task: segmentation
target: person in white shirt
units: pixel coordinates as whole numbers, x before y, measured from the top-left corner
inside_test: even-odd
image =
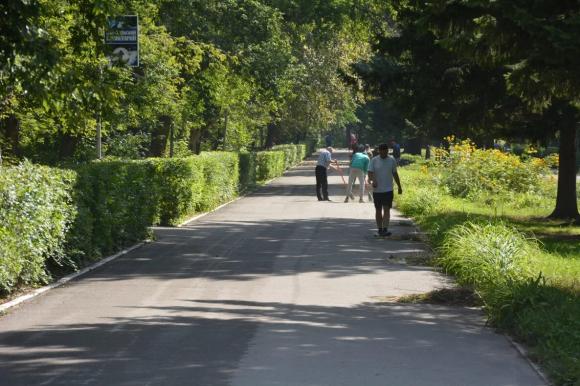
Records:
[[[402,194],[402,189],[399,177],[397,171],[397,164],[394,158],[388,155],[388,145],[384,143],[379,145],[379,155],[372,158],[369,165],[368,171],[369,181],[373,187],[373,197],[375,208],[375,218],[379,236],[388,236],[392,234],[388,230],[390,219],[390,210],[392,206],[393,196],[393,179],[398,187],[398,194]]]
[[[331,146],[321,150],[319,156],[315,170],[316,182],[316,192],[318,201],[331,201],[328,194],[327,169],[331,167],[331,163],[337,163],[336,159],[332,159],[331,156],[334,150]]]

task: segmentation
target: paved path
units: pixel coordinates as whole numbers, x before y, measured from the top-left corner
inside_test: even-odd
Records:
[[[0,385],[227,385],[268,386],[281,385],[508,386],[532,386],[544,384],[504,337],[484,327],[483,315],[477,310],[427,305],[406,305],[383,302],[385,296],[418,293],[448,285],[446,278],[430,269],[406,263],[405,257],[425,254],[426,247],[418,242],[400,240],[413,229],[404,218],[396,217],[393,230],[396,240],[382,241],[371,238],[373,209],[372,204],[342,203],[343,189],[338,174],[330,175],[331,195],[339,201],[319,203],[314,196],[314,163],[308,161],[255,193],[181,228],[157,229],[158,239],[80,279],[14,309],[0,319]]]

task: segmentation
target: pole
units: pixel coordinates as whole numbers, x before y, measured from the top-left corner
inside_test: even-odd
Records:
[[[227,133],[228,117],[228,113],[226,109],[224,120],[224,129],[223,138],[223,142],[222,146],[224,151],[226,150],[226,143]]]
[[[338,171],[341,177],[343,183],[346,187],[347,184],[344,177],[343,173],[339,165],[338,160],[336,163],[337,167],[337,171]]]
[[[100,160],[102,159],[102,114],[101,110],[102,110],[101,102],[99,100],[97,108],[97,115],[96,138],[96,143],[97,159]],[[101,64],[99,64],[99,83],[103,82],[102,81],[102,74],[103,70]]]
[[[170,132],[170,150],[169,157],[172,158],[173,158],[174,154],[174,131],[172,122],[171,121],[169,130]]]

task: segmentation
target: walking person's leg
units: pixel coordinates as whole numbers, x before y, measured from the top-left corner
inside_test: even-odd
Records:
[[[352,190],[353,186],[356,180],[356,175],[355,177],[354,171],[357,169],[351,168],[349,170],[349,177],[347,186],[346,193],[345,203],[349,201],[349,197],[353,199]]]
[[[360,169],[356,169],[358,170],[358,178],[360,186],[360,189],[359,202],[364,202],[365,188],[365,176],[364,172]]]
[[[379,236],[382,235],[383,229],[383,205],[382,205],[384,193],[373,193],[373,198],[375,209],[375,217],[377,228],[377,233]]]
[[[388,236],[391,234],[388,230],[390,219],[390,210],[392,203],[393,191],[389,192],[373,193],[373,198],[375,209],[375,218],[379,236]]]
[[[316,194],[319,201],[323,200],[322,192],[321,192],[323,180],[321,170],[322,168],[317,166],[315,170],[316,184]]]
[[[324,168],[320,171],[322,171],[322,192],[323,200],[328,201],[329,201],[328,188],[327,174],[327,170],[328,169]]]
[[[382,216],[382,222],[383,236],[390,236],[391,234],[392,233],[388,231],[390,220],[390,210],[392,206],[393,196],[394,195],[393,191],[391,191],[386,193],[385,201],[382,203],[384,212]]]

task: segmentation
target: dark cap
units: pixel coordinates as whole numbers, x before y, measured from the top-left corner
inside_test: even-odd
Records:
[[[378,148],[380,149],[378,150],[388,150],[389,146],[388,148],[388,144],[384,143],[380,144]]]

